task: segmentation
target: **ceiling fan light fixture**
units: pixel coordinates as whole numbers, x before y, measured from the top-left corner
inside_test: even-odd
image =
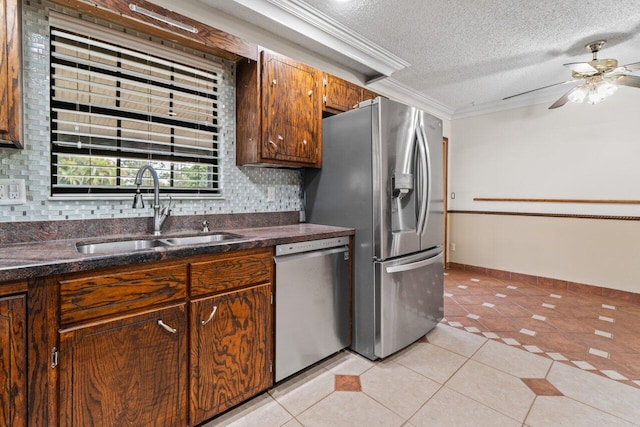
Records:
[[[585,99],[587,95],[589,89],[585,86],[587,85],[583,85],[578,87],[569,94],[568,97],[569,101],[576,103],[582,103]]]
[[[597,81],[589,81],[582,85],[575,88],[568,96],[568,100],[575,103],[581,103],[585,101],[589,104],[596,104],[601,102],[616,92],[617,86],[601,79]]]
[[[587,104],[596,104],[603,101],[608,97],[612,95],[616,92],[617,88],[616,86],[608,82],[602,80],[597,83],[593,84],[589,87],[589,91],[587,97]]]
[[[593,54],[593,59],[588,62],[574,62],[563,64],[571,70],[572,80],[549,85],[530,90],[503,98],[505,100],[540,90],[570,83],[581,82],[566,92],[551,105],[548,109],[554,109],[564,106],[567,102],[595,104],[599,103],[615,93],[619,86],[624,86],[640,88],[640,76],[631,75],[640,70],[640,62],[630,63],[619,67],[617,59],[610,58],[606,59],[598,59],[597,54],[606,43],[603,39],[586,45],[586,49]]]

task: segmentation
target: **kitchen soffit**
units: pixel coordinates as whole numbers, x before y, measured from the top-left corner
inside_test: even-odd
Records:
[[[322,55],[361,75],[366,79],[385,76],[370,85],[371,89],[411,102],[448,119],[555,100],[567,87],[552,88],[508,101],[500,100],[506,96],[570,79],[570,72],[561,64],[569,62],[587,61],[591,58],[583,46],[593,40],[606,39],[607,45],[600,56],[617,58],[622,64],[640,60],[640,8],[636,0],[602,1],[573,1],[539,0],[535,2],[520,0],[505,3],[498,0],[479,0],[472,3],[460,0],[394,0],[354,0],[347,2],[327,0],[185,0],[196,9],[214,8]],[[153,0],[153,2],[180,12],[169,0]]]

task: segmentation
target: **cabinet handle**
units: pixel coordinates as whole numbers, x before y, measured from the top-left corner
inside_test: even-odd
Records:
[[[272,85],[277,85],[277,80],[275,79],[272,80]]]
[[[307,143],[307,140],[305,139],[304,138],[303,143],[306,147]]]
[[[313,90],[309,90],[308,95],[308,96],[312,96],[313,94]]]
[[[158,319],[157,324],[167,331],[174,334],[177,332],[177,329],[175,329],[171,327],[166,324],[161,320],[159,320]]]
[[[201,321],[201,325],[203,326],[210,322],[214,316],[217,310],[217,306],[213,306],[212,312],[210,313],[209,317],[205,320]]]
[[[271,140],[268,141],[268,142],[273,148],[276,153],[278,150],[278,145],[276,143]]]

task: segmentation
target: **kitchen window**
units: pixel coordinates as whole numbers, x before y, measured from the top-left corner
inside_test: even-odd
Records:
[[[218,109],[219,87],[223,72],[223,66],[218,62],[193,55],[137,37],[52,13],[51,20],[51,190],[53,196],[130,193],[135,189],[134,181],[137,169],[149,163],[157,170],[163,192],[191,195],[220,196],[220,174]]]

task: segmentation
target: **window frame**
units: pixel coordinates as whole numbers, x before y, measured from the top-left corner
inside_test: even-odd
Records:
[[[216,93],[212,101],[212,122],[205,131],[212,134],[211,148],[201,148],[212,153],[209,160],[205,162],[198,158],[189,162],[180,162],[180,157],[173,154],[175,141],[173,136],[166,135],[170,143],[159,143],[171,149],[162,153],[154,152],[155,159],[145,158],[140,154],[133,156],[139,163],[133,169],[148,163],[153,165],[162,162],[171,164],[168,181],[171,186],[161,185],[161,191],[183,199],[223,199],[223,181],[224,145],[222,127],[220,120],[223,114],[220,100],[226,79],[226,72],[223,59],[187,48],[169,46],[153,41],[152,37],[141,33],[129,34],[59,13],[51,12],[49,18],[50,35],[56,30],[74,33],[128,50],[141,52],[165,61],[176,63],[176,67],[186,67],[198,69],[216,76],[217,82],[212,87]],[[114,177],[117,183],[112,186],[97,186],[90,184],[80,187],[57,185],[57,162],[60,155],[68,154],[78,156],[86,155],[86,150],[61,147],[56,135],[57,117],[59,113],[54,111],[59,102],[54,96],[54,38],[52,34],[51,38],[50,65],[50,155],[50,197],[55,199],[120,198],[129,197],[135,190],[135,186],[123,182],[131,182],[130,175],[122,177],[122,162],[132,159],[132,155],[126,156],[127,151],[117,147],[111,152],[93,150],[90,154],[117,159],[117,165],[109,167],[117,172]],[[174,165],[203,165],[211,170],[203,173],[209,177],[205,180],[209,186],[195,188],[175,187]],[[160,118],[160,123],[172,129],[189,129],[176,126],[176,122],[188,123],[188,120],[166,119]],[[182,145],[185,150],[193,152],[192,157],[196,158],[199,148],[197,144],[191,145],[187,143]],[[142,189],[150,192],[154,186],[150,179],[144,179]],[[120,134],[120,126],[114,126],[111,130]],[[97,111],[91,108],[86,112],[90,115]],[[198,183],[199,179],[190,178],[190,182]],[[194,127],[192,132],[199,132],[200,127]],[[121,136],[115,136],[113,141],[120,140]],[[82,103],[77,101],[78,106]]]

